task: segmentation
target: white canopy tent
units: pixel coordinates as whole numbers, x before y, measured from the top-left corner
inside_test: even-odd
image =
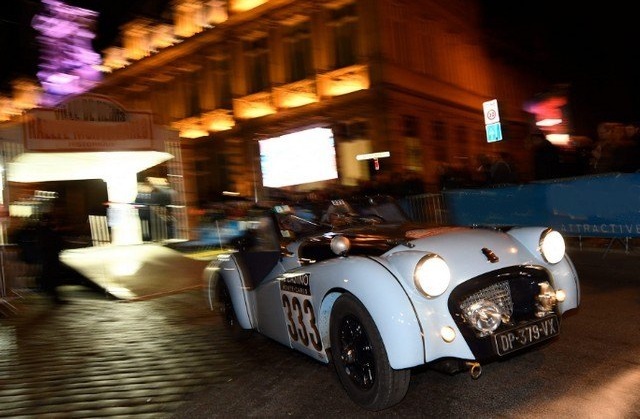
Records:
[[[0,140],[5,151],[5,177],[7,181],[20,183],[94,179],[102,179],[106,182],[109,205],[109,221],[112,244],[136,244],[142,241],[138,217],[134,217],[134,209],[131,204],[135,201],[138,186],[137,173],[172,159],[174,156],[166,151],[168,142],[179,142],[178,132],[165,127],[153,125],[151,113],[126,111],[111,99],[95,95],[79,95],[55,108],[36,108],[25,113],[20,119],[0,126]]]
[[[137,173],[173,158],[171,154],[165,152],[151,151],[115,151],[111,152],[58,152],[42,153],[24,152],[7,164],[7,180],[15,182],[37,182],[70,180],[99,179],[119,173]]]

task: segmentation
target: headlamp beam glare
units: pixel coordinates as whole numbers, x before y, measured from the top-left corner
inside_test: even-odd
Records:
[[[414,273],[414,281],[418,290],[428,297],[436,297],[445,292],[449,285],[450,281],[450,271],[445,261],[437,255],[430,254],[421,259],[416,266]]]
[[[539,246],[541,254],[546,262],[553,264],[560,262],[565,254],[565,243],[561,234],[557,231],[551,229],[547,229],[541,234]]]

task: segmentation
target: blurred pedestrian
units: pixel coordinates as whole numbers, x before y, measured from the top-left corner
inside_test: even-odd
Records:
[[[634,123],[625,125],[625,133],[622,147],[618,150],[617,157],[619,160],[619,170],[624,173],[630,173],[640,171],[640,126]]]
[[[502,185],[514,183],[516,178],[513,171],[511,160],[510,156],[505,152],[501,152],[492,162],[490,168],[490,180],[493,185]]]
[[[534,168],[534,178],[537,180],[553,179],[561,176],[561,157],[560,152],[557,147],[550,142],[542,133],[533,133],[530,137],[531,144],[533,148]]]
[[[57,303],[64,303],[58,292],[58,287],[62,281],[63,272],[60,254],[63,248],[63,242],[62,237],[49,213],[45,213],[38,218],[30,218],[17,233],[16,242],[20,248],[20,257],[30,268],[35,277],[37,286]]]
[[[38,252],[41,268],[39,274],[38,281],[43,291],[57,303],[64,303],[65,301],[61,299],[58,290],[58,286],[61,285],[63,272],[62,264],[60,260],[60,254],[63,249],[63,240],[57,225],[53,217],[48,213],[44,213],[37,225],[36,232],[36,236]]]
[[[597,128],[598,137],[597,141],[592,151],[592,171],[595,173],[605,173],[618,171],[620,169],[619,164],[620,155],[624,153],[623,145],[624,139],[624,127],[618,123],[600,123]]]
[[[487,185],[491,183],[491,159],[488,155],[484,154],[480,154],[475,157],[476,162],[475,167],[472,174],[472,180],[475,185],[482,187]]]
[[[39,252],[37,232],[39,220],[34,215],[24,220],[23,225],[17,230],[14,241],[18,246],[20,260],[26,264],[28,272],[27,276],[34,276],[38,281],[41,268],[40,263],[41,258]],[[37,287],[42,288],[40,283],[36,283]]]

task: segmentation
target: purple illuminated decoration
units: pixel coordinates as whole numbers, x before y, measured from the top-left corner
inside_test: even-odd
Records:
[[[70,6],[59,0],[42,0],[44,11],[33,18],[32,25],[40,34],[38,38],[41,45],[41,57],[40,70],[37,74],[44,91],[40,105],[53,106],[60,102],[69,95],[82,93],[90,89],[100,81],[101,73],[96,67],[101,63],[100,55],[93,51],[91,42],[95,35],[93,31],[95,19],[98,13],[86,9]]]

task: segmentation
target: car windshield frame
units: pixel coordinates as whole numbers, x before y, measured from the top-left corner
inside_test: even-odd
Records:
[[[291,204],[273,205],[273,213],[282,238],[288,241],[329,232],[345,228],[386,224],[403,224],[411,221],[406,212],[402,209],[394,198],[386,195],[370,196],[353,197],[346,199],[334,199],[321,202],[306,202]]]
[[[356,214],[360,217],[366,219],[372,216],[381,219],[384,224],[400,224],[409,222],[412,220],[393,197],[386,195],[375,195],[373,196],[367,196],[355,197],[347,201],[354,214]]]

